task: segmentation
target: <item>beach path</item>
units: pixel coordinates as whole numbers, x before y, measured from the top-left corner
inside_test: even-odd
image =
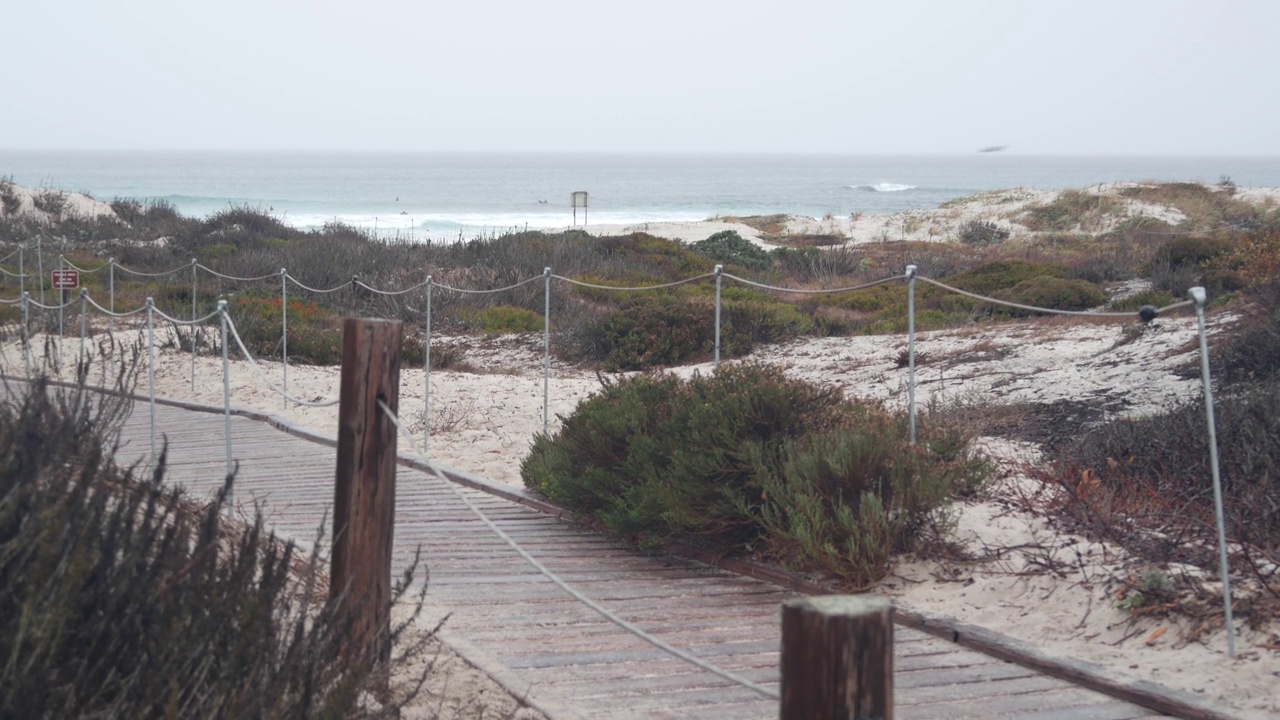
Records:
[[[430,473],[402,466],[397,474],[394,576],[403,570],[419,546],[429,570],[428,601],[432,618],[448,616],[441,636],[470,661],[552,718],[777,718],[777,701],[673,656],[607,620],[560,589],[519,556],[466,506],[458,491]],[[461,489],[495,524],[572,587],[643,630],[722,669],[776,692],[779,681],[780,604],[796,594],[776,586],[679,558],[644,555],[609,538],[521,504],[474,489]],[[897,718],[1162,718],[1158,713],[900,626],[895,629],[895,705]],[[251,416],[231,416],[232,453],[237,462],[236,503],[244,511],[261,502],[269,527],[308,548],[322,520],[332,519],[335,449]],[[226,460],[223,414],[157,404],[156,425],[168,445],[168,480],[205,497],[222,485]],[[149,454],[151,418],[147,403],[139,402],[123,426],[118,463],[132,462]]]

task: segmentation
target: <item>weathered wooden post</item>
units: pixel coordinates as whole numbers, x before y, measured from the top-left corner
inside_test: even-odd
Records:
[[[782,611],[781,680],[780,720],[890,720],[893,716],[893,612],[891,603],[883,597],[864,595],[808,597],[784,603]]]
[[[403,324],[399,321],[347,318],[344,322],[337,453],[330,601],[340,601],[346,612],[354,613],[352,649],[382,662],[390,658],[391,557],[393,537],[397,440],[395,424],[379,406],[380,400],[397,413]]]

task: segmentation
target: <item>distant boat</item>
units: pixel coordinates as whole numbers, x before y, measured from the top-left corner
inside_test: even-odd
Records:
[[[547,204],[548,202],[548,201],[544,199],[540,199],[538,202],[540,203],[538,204]]]
[[[1005,150],[1009,147],[1005,145],[996,145],[992,146],[987,146],[982,148],[977,151],[980,153],[985,153],[1000,152]]]

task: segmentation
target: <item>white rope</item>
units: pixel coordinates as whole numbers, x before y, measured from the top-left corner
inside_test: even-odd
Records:
[[[423,456],[412,436],[405,431],[398,418],[382,400],[378,399],[378,406],[385,412],[402,436],[406,438],[421,462],[432,470],[436,477],[452,490],[480,520],[540,573],[575,599],[587,606],[608,620],[641,639],[679,658],[691,663],[720,677],[743,686],[771,699],[778,699],[780,695],[778,691],[761,685],[738,675],[719,668],[694,655],[671,645],[618,616],[572,587],[547,568],[523,548],[473,504],[466,494],[451,481],[432,463]]]
[[[197,267],[217,277],[234,281],[249,282],[254,282],[272,278],[278,277],[278,273],[256,277],[240,277],[223,274],[216,271],[202,264],[197,264]]]
[[[599,285],[585,282],[562,276],[556,275],[552,275],[553,278],[565,281],[571,284],[589,288],[604,290],[629,291],[641,291],[661,289],[678,286],[699,280],[714,277],[714,272],[705,274],[669,283],[656,285],[633,287]]]
[[[13,251],[8,255],[2,258],[0,258],[0,262],[3,262],[26,249],[20,246],[19,249]]]
[[[114,312],[107,309],[98,304],[90,295],[85,295],[88,303],[103,313],[111,317],[118,318],[126,317],[146,311],[146,306],[144,305],[134,310],[126,312]]]
[[[21,303],[23,298],[19,297],[11,300],[0,300],[0,304],[4,304],[7,305]]]
[[[536,281],[545,279],[543,275],[538,275],[503,288],[482,290],[458,288],[438,283],[433,283],[433,287],[466,294],[487,294],[505,292]]]
[[[399,291],[386,291],[375,288],[366,284],[362,281],[356,279],[356,284],[376,294],[388,296],[402,295],[427,285],[427,280]]]
[[[769,290],[797,294],[830,294],[860,290],[904,279],[907,275],[901,275],[885,278],[855,286],[825,289],[796,289],[773,286],[749,280],[727,273],[723,273],[723,277],[732,279],[747,285]]]
[[[34,307],[49,310],[58,310],[68,308],[75,304],[79,301],[79,296],[77,296],[60,305],[46,305],[34,300],[29,300],[29,304]]]
[[[329,407],[339,404],[340,398],[329,401],[315,402],[301,400],[290,395],[268,377],[249,352],[238,334],[233,321],[228,314],[226,318],[229,331],[242,353],[258,376],[276,392],[286,399],[297,404],[310,407]]]
[[[346,289],[351,285],[348,281],[338,286],[328,289],[320,289],[312,288],[300,282],[292,276],[286,274],[286,278],[302,289],[310,292],[323,294],[330,293]]]
[[[993,298],[962,290],[929,278],[917,275],[917,279],[958,294],[982,301],[1014,308],[1037,312],[1052,314],[1107,318],[1127,318],[1135,316],[1133,312],[1075,311],[1046,308],[1007,301]],[[1157,314],[1192,305],[1191,301],[1185,301],[1157,309]]]
[[[62,260],[64,264],[70,268],[82,273],[93,274],[108,267],[109,263],[105,263],[92,270],[78,267],[69,260],[64,257]]]
[[[3,268],[0,268],[0,273],[1,273],[9,277],[18,278],[25,278],[34,277],[30,274],[18,273],[14,273]]]
[[[177,325],[195,325],[204,323],[213,318],[218,316],[219,310],[214,310],[207,315],[199,319],[189,320],[180,319],[170,316],[157,308],[154,311],[157,315]]]
[[[145,277],[161,277],[184,271],[190,269],[190,263],[171,270],[155,273],[151,273],[140,271],[130,269],[118,263],[114,263],[115,268],[134,275]]]

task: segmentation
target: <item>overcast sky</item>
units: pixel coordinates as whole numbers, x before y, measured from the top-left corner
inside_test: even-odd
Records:
[[[5,60],[0,92],[0,149],[151,149],[970,153],[982,146],[1009,145],[1011,152],[1057,154],[1182,154],[1280,155],[1280,41],[1280,3],[1273,0],[1038,0],[1014,1],[712,0],[343,0],[339,1],[9,0],[0,14],[0,56]]]

